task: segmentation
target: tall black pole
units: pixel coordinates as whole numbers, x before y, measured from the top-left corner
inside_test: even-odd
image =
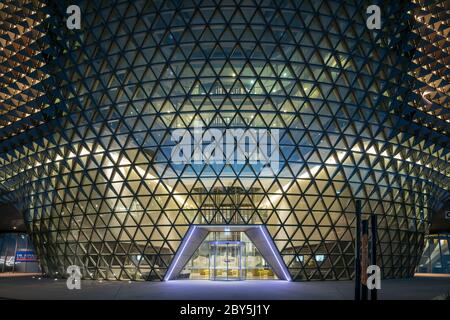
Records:
[[[373,212],[371,215],[371,265],[377,265],[377,217]],[[377,300],[377,289],[375,288],[371,290],[371,300]]]
[[[362,223],[362,230],[361,253],[361,274],[362,300],[364,301],[368,300],[367,274],[367,270],[369,257],[368,249],[368,220],[363,220]]]
[[[361,200],[356,200],[355,207],[356,220],[355,248],[355,301],[359,301],[361,297],[360,291],[361,293]]]

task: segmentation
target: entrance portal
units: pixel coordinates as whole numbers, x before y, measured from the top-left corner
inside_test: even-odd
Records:
[[[173,259],[164,277],[166,281],[174,279],[232,280],[269,279],[280,279],[290,281],[291,277],[285,264],[265,225],[193,225],[188,230]]]
[[[180,273],[179,279],[204,280],[251,280],[278,279],[270,266],[253,243],[248,237],[245,232],[240,231],[236,232],[226,231],[215,231],[209,233],[188,261]]]
[[[241,280],[245,279],[245,269],[243,265],[245,261],[245,243],[241,241],[211,241],[209,244],[209,274],[211,280]]]

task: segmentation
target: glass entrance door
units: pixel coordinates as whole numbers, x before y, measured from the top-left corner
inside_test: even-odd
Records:
[[[209,272],[211,280],[244,280],[245,276],[243,264],[243,255],[245,258],[245,247],[243,242],[239,241],[212,241],[209,243],[210,249],[210,272]]]

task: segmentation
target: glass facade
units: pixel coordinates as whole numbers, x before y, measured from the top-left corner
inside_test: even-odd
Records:
[[[375,31],[367,29],[365,8],[374,1],[229,1],[150,1],[106,0],[78,1],[82,14],[82,30],[69,30],[64,27],[68,1],[27,1],[34,10],[14,12],[20,1],[7,0],[0,4],[0,12],[18,17],[35,12],[44,12],[44,37],[35,43],[46,63],[35,68],[43,70],[46,86],[41,101],[39,90],[32,91],[38,102],[52,101],[49,107],[35,113],[46,118],[46,126],[28,126],[19,135],[8,121],[1,129],[15,134],[0,144],[0,200],[20,203],[44,271],[51,276],[63,275],[69,265],[81,266],[84,278],[101,279],[162,280],[191,225],[218,224],[265,225],[293,280],[349,279],[353,277],[354,255],[355,200],[361,200],[364,217],[374,212],[378,217],[378,262],[385,278],[411,277],[419,260],[430,215],[449,197],[449,154],[445,131],[415,122],[405,110],[418,107],[410,97],[415,81],[409,49],[413,4],[392,2],[383,7],[383,30]],[[270,129],[279,131],[279,171],[266,175],[261,166],[246,162],[237,164],[175,163],[170,159],[175,145],[172,136],[175,129],[185,129],[192,133],[198,125],[205,129],[231,130]],[[212,233],[182,273],[195,277],[271,278],[275,276],[244,236],[232,240],[234,244],[219,243]],[[0,50],[0,67],[22,69]],[[32,121],[20,113],[22,123]],[[417,115],[426,119],[438,115]],[[12,86],[0,81],[2,88]]]
[[[242,232],[211,232],[196,251],[178,278],[182,279],[213,280],[252,280],[277,279],[274,273],[249,238]]]
[[[416,86],[414,102],[403,109],[402,113],[407,116],[411,123],[410,128],[406,130],[412,133],[422,127],[426,127],[445,135],[439,137],[440,143],[448,148],[450,137],[449,125],[450,119],[450,91],[447,82],[449,78],[448,73],[449,67],[447,62],[450,54],[450,50],[449,46],[450,40],[442,30],[442,26],[448,26],[448,2],[444,1],[439,1],[413,0],[414,5],[413,18],[411,22],[412,30],[412,45],[417,49],[412,57],[413,63],[410,72],[416,80]]]
[[[426,243],[424,251],[419,265],[416,271],[420,273],[425,273],[450,274],[450,253],[449,249],[450,239],[450,234],[437,234],[435,235],[430,235],[426,237]]]
[[[32,244],[28,235],[23,233],[0,233],[0,273],[12,272],[23,273],[36,273],[40,272],[40,266]]]

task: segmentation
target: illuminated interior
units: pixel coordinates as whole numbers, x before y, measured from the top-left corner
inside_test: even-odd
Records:
[[[196,251],[183,270],[177,278],[181,279],[210,280],[253,280],[278,279],[252,242],[243,232],[211,232]]]

